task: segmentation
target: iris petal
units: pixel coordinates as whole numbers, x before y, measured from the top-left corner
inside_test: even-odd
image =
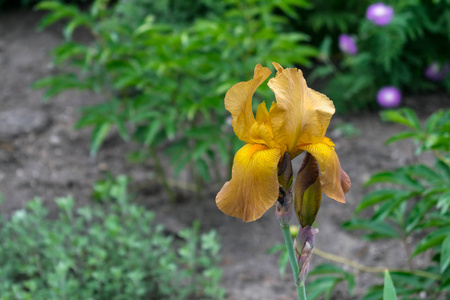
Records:
[[[287,145],[290,154],[301,140],[302,144],[310,143],[316,143],[322,140],[328,127],[331,117],[335,111],[333,103],[328,97],[307,87],[306,82],[301,71],[293,68],[283,69],[278,63],[273,63],[277,71],[276,77],[269,80],[268,84],[275,94],[277,105],[271,109],[270,114],[273,126],[274,135],[278,143]]]
[[[302,145],[298,146],[298,149],[306,151],[315,157],[319,165],[320,171],[320,179],[323,192],[329,197],[339,202],[345,203],[345,195],[349,190],[351,183],[348,175],[342,169],[340,165],[339,159],[334,149],[334,143],[329,138],[325,137],[320,143]]]
[[[219,209],[228,215],[243,219],[243,221],[248,222],[253,221],[261,217],[269,208],[273,206],[278,197],[279,190],[279,186],[277,174],[277,166],[281,155],[279,149],[270,149],[263,145],[255,144],[246,144],[236,153],[233,164],[232,175],[232,179],[224,185],[216,197],[216,203]]]
[[[236,134],[241,141],[250,142],[249,136],[251,127],[255,121],[252,109],[252,97],[259,85],[266,80],[271,73],[269,69],[258,64],[255,68],[253,79],[248,81],[239,83],[230,88],[225,97],[225,108],[232,114],[232,125]]]

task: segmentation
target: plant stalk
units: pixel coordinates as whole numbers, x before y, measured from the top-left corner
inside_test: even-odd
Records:
[[[386,269],[390,272],[400,272],[409,273],[418,276],[428,278],[435,280],[442,280],[441,276],[436,274],[420,270],[415,270],[391,269],[380,267],[369,267],[358,263],[352,260],[333,254],[324,251],[317,248],[315,248],[313,253],[317,255],[326,259],[346,265],[350,266],[356,269],[364,272],[379,273],[383,273]]]
[[[297,292],[298,300],[307,300],[305,287],[304,282],[299,283],[298,281],[299,275],[299,268],[291,236],[289,226],[285,226],[281,225],[282,230],[284,239],[286,246],[293,274]]]

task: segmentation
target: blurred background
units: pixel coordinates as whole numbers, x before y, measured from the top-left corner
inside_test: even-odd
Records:
[[[450,0],[357,1],[326,0],[250,0],[198,1],[164,0],[70,1],[0,0],[0,186],[1,198],[0,299],[293,299],[295,292],[283,247],[278,246],[283,238],[272,210],[256,222],[245,224],[222,214],[215,205],[215,194],[230,177],[233,155],[243,144],[233,133],[229,114],[223,107],[224,94],[235,83],[251,79],[256,63],[272,68],[272,61],[302,70],[309,86],[325,94],[334,102],[337,111],[327,134],[334,142],[343,167],[353,180],[346,206],[324,198],[318,220],[317,248],[374,268],[359,268],[325,255],[314,256],[309,285],[310,299],[383,299],[382,269],[392,268],[392,278],[402,299],[445,299],[449,289],[450,266],[450,109]],[[274,102],[273,94],[265,83],[258,89],[253,104]]]

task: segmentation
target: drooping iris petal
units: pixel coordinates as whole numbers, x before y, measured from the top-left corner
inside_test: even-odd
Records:
[[[279,149],[270,149],[263,145],[255,144],[246,144],[236,153],[233,164],[232,173],[232,179],[223,186],[216,197],[216,203],[219,209],[228,215],[243,219],[243,221],[248,222],[253,221],[261,217],[269,208],[273,206],[278,197],[279,190],[279,186],[277,174],[277,166],[281,155]]]
[[[270,79],[268,84],[275,94],[277,102],[270,110],[270,115],[272,122],[274,137],[279,144],[285,144],[288,148],[288,152],[292,152],[300,140],[304,143],[315,143],[320,142],[323,138],[331,118],[335,111],[333,103],[326,96],[307,87],[305,80],[301,71],[297,69],[283,69],[278,63],[273,63],[278,72],[275,78]]]
[[[318,162],[320,170],[320,179],[322,190],[327,196],[341,203],[345,203],[345,194],[349,190],[351,183],[349,177],[342,169],[340,165],[339,159],[334,149],[334,143],[329,138],[326,137],[319,143],[303,145],[299,145],[298,148],[311,154]]]
[[[232,125],[237,136],[241,141],[249,142],[250,129],[255,121],[252,109],[252,97],[259,85],[266,80],[271,73],[269,69],[259,64],[255,66],[253,79],[235,84],[226,94],[225,99],[225,108],[232,114]]]

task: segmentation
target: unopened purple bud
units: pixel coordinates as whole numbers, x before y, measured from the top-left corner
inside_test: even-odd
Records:
[[[346,34],[341,34],[339,37],[339,47],[342,52],[351,55],[356,55],[358,51],[356,43],[354,38]]]
[[[401,92],[398,88],[391,86],[386,86],[379,90],[378,94],[377,95],[377,101],[380,106],[387,108],[391,108],[399,106],[401,102],[402,98]]]
[[[305,246],[307,241],[311,248],[314,247],[315,242],[315,238],[314,235],[320,230],[311,227],[309,225],[304,227],[300,227],[299,232],[297,237],[298,249],[304,249]]]
[[[303,283],[307,276],[309,271],[309,265],[311,257],[315,242],[315,238],[314,235],[318,233],[319,229],[315,229],[308,225],[309,226],[301,227],[300,228],[298,235],[294,243],[295,250],[297,255],[298,263],[300,270],[298,279],[299,283]]]
[[[450,71],[450,65],[447,61],[442,67],[438,62],[434,62],[428,66],[425,71],[425,77],[433,81],[440,81],[444,79]]]
[[[394,11],[392,7],[381,2],[377,3],[376,3],[369,6],[366,12],[366,18],[371,21],[375,24],[379,26],[384,26],[390,23],[394,15]]]

